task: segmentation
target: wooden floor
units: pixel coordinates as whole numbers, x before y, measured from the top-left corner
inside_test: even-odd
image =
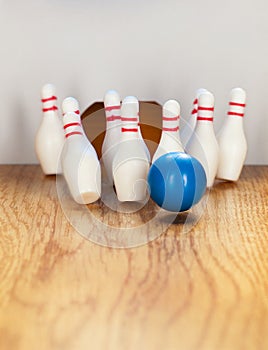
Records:
[[[177,218],[159,238],[149,243],[133,249],[115,249],[99,246],[82,237],[69,223],[62,211],[56,191],[55,178],[43,177],[39,166],[0,166],[0,350],[80,349],[127,350],[182,350],[186,349],[209,350],[268,349],[268,167],[246,167],[238,184],[219,183],[210,191],[204,213],[196,225],[186,234],[180,229],[184,224],[183,214]],[[118,225],[124,225],[121,221],[106,210]]]

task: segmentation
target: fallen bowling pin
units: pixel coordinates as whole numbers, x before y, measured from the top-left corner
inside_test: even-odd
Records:
[[[220,131],[218,136],[219,150],[219,164],[217,174],[217,178],[232,181],[237,181],[241,173],[246,156],[247,150],[247,143],[243,126],[246,97],[246,92],[240,88],[235,88],[231,90],[228,114]]]
[[[65,142],[61,157],[61,161],[63,174],[73,199],[80,204],[87,204],[92,203],[99,199],[101,194],[101,171],[99,161],[95,150],[85,135],[81,123],[80,115],[74,112],[67,112],[63,117],[63,121],[65,133]]]
[[[62,121],[60,119],[58,113],[58,109],[56,105],[56,99],[57,101],[55,85],[51,84],[47,84],[43,86],[41,93],[43,108],[43,118],[40,126],[37,132],[35,140],[35,150],[43,172],[47,175],[51,175],[61,173],[60,155],[64,144],[64,134]]]
[[[127,201],[142,201],[146,199],[147,195],[147,177],[150,165],[147,154],[144,148],[144,144],[140,138],[137,122],[138,123],[139,103],[136,97],[128,96],[123,100],[121,108],[121,130],[120,143],[113,161],[113,178],[118,200],[122,202]]]
[[[175,100],[169,100],[163,105],[162,122],[162,132],[160,141],[152,160],[152,164],[160,157],[164,154],[172,152],[185,152],[181,143],[179,131],[180,107],[179,103]]]
[[[198,99],[198,105],[197,120],[195,129],[193,134],[190,140],[187,145],[186,149],[189,154],[197,159],[202,165],[204,167],[207,179],[207,187],[211,187],[213,185],[215,177],[217,172],[219,160],[219,148],[217,140],[215,134],[213,125],[214,103],[214,96],[210,92],[206,91],[201,93]]]

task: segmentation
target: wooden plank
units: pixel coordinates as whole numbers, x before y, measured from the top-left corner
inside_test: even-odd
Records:
[[[205,211],[196,225],[186,234],[180,230],[187,216],[181,214],[157,240],[135,249],[113,249],[99,246],[85,239],[74,230],[63,214],[58,199],[54,177],[44,177],[39,166],[0,166],[0,350],[35,349],[129,349],[167,350],[190,349],[204,350],[213,349],[268,349],[268,343],[268,191],[268,167],[245,167],[238,183],[217,183],[210,192]],[[96,206],[94,210],[101,216],[110,215],[110,222],[125,226],[124,215],[111,212],[103,206]],[[145,220],[144,213],[140,220]]]

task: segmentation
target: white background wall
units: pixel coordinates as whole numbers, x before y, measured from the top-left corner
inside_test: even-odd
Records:
[[[208,0],[199,1],[189,0],[43,0],[5,0],[0,2],[0,63],[0,96],[1,102],[0,125],[0,163],[32,163],[37,161],[34,152],[34,138],[41,119],[40,87],[47,82],[53,82],[57,87],[59,100],[71,94],[80,100],[82,110],[96,100],[101,100],[105,91],[110,88],[116,88],[122,96],[133,94],[143,100],[155,100],[162,103],[169,98],[177,98],[180,102],[184,119],[188,117],[195,91],[198,87],[205,87],[215,94],[215,129],[219,130],[226,110],[229,92],[232,87],[240,86],[247,90],[248,97],[245,124],[245,128],[249,144],[247,164],[268,164],[268,117],[266,109],[268,93],[267,85],[268,77],[268,22],[267,18],[268,6],[266,0],[226,0],[222,1]]]

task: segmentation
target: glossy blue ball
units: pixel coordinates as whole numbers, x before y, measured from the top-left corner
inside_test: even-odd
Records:
[[[188,210],[195,204],[199,202],[206,190],[207,181],[204,169],[200,162],[196,159],[185,153],[179,152],[172,152],[163,155],[154,162],[149,170],[148,181],[151,198],[161,207],[166,210],[174,212],[180,212]]]

